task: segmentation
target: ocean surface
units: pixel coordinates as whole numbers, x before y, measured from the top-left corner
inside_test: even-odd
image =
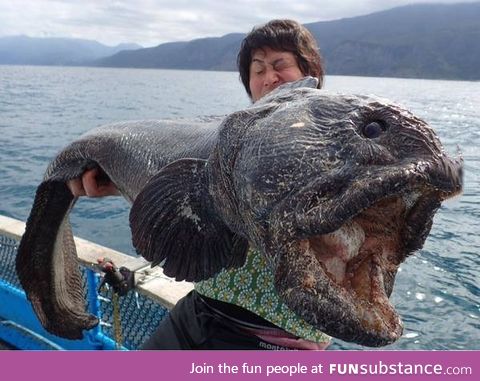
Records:
[[[0,66],[0,214],[23,220],[28,216],[36,189],[49,162],[62,147],[86,131],[99,125],[124,120],[157,119],[230,113],[250,104],[236,73],[191,71],[89,68]],[[431,233],[423,249],[401,266],[391,299],[403,318],[405,325],[404,337],[385,349],[431,350],[480,349],[480,123],[480,82],[470,82],[334,76],[326,76],[325,88],[330,91],[347,93],[370,94],[388,98],[402,104],[432,125],[449,153],[454,154],[460,149],[465,161],[464,191],[462,195],[445,203],[436,215]],[[82,199],[76,205],[72,218],[74,233],[79,236],[135,256],[130,240],[127,203],[118,196],[102,199]],[[361,347],[336,340],[332,348],[357,349]]]

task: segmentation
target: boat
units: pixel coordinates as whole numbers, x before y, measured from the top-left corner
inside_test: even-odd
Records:
[[[98,317],[100,325],[88,331],[84,331],[84,337],[79,340],[69,340],[48,333],[41,325],[23,291],[15,271],[15,261],[18,245],[25,228],[26,223],[0,214],[0,349],[41,350],[136,350],[153,332],[177,301],[193,289],[193,284],[188,282],[178,282],[164,275],[160,267],[151,268],[149,263],[142,258],[130,256],[75,236],[77,252],[83,276],[85,298],[89,312]],[[101,287],[102,275],[98,268],[98,258],[108,258],[118,267],[124,266],[135,272],[136,286],[127,295],[118,297],[111,288]]]

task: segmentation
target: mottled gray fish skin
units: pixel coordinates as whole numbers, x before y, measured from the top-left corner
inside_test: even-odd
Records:
[[[98,130],[73,143],[53,163],[40,187],[20,246],[17,267],[22,283],[41,321],[51,332],[67,337],[79,337],[82,331],[96,324],[96,320],[86,314],[78,280],[73,282],[70,275],[76,265],[67,214],[75,201],[64,184],[69,179],[77,177],[88,167],[99,166],[133,204],[130,215],[133,243],[139,253],[155,265],[161,263],[166,273],[176,278],[197,281],[213,275],[222,268],[241,266],[249,244],[260,250],[266,257],[275,277],[275,287],[281,299],[302,318],[331,336],[369,346],[382,346],[397,340],[403,331],[401,319],[389,301],[398,267],[410,255],[422,246],[430,230],[433,216],[443,200],[459,193],[462,187],[462,160],[449,158],[432,129],[423,121],[396,104],[374,97],[331,94],[318,90],[314,78],[306,79],[280,87],[245,110],[231,114],[220,124],[217,120],[181,125],[156,123],[144,128],[142,123],[118,125]],[[49,228],[39,228],[46,219]]]
[[[398,266],[411,254],[422,246],[430,230],[433,216],[443,200],[459,193],[462,187],[462,158],[450,160],[434,132],[426,123],[403,108],[382,99],[362,96],[334,95],[311,88],[280,90],[257,103],[249,112],[261,116],[254,122],[248,122],[240,132],[235,119],[230,129],[226,121],[220,134],[216,162],[211,163],[212,193],[216,198],[215,205],[228,205],[221,213],[231,229],[242,232],[268,259],[275,277],[275,289],[289,307],[308,322],[334,337],[370,346],[382,346],[393,342],[401,336],[403,329],[402,321],[389,300]],[[236,190],[235,199],[229,197],[229,188]]]
[[[51,333],[71,339],[83,338],[83,330],[91,328],[98,324],[98,319],[86,312],[84,292],[74,243],[68,215],[76,200],[68,189],[66,182],[71,179],[78,178],[87,169],[98,168],[112,181],[127,200],[132,202],[150,178],[168,163],[186,157],[207,158],[214,144],[222,117],[206,117],[195,120],[175,121],[143,121],[118,123],[101,127],[90,131],[68,146],[52,161],[47,170],[43,181],[38,188],[30,216],[27,222],[26,231],[19,245],[16,268],[21,283],[42,325]]]

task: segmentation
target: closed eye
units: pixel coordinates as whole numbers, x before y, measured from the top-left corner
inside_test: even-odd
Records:
[[[272,65],[275,71],[281,71],[289,68],[295,65],[295,63],[290,61],[283,58],[276,60]]]

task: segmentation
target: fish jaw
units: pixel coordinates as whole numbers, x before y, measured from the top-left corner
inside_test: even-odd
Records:
[[[304,263],[303,270],[291,269],[291,263],[284,257],[286,263],[281,262],[275,277],[275,286],[280,297],[288,307],[298,314],[307,322],[333,337],[347,341],[371,347],[384,346],[395,342],[401,335],[403,331],[403,324],[398,314],[388,301],[388,298],[378,297],[359,302],[354,299],[355,295],[347,292],[334,283],[330,282],[314,263],[316,259],[302,255],[301,260],[296,262],[296,266]],[[380,271],[377,271],[371,282],[381,284]],[[382,295],[378,287],[370,289],[371,295]],[[293,285],[289,279],[295,280]],[[373,267],[372,272],[377,270]]]
[[[334,337],[368,346],[384,346],[397,340],[403,332],[403,325],[399,316],[389,301],[400,259],[397,236],[386,239],[387,235],[378,238],[373,235],[360,220],[366,216],[361,216],[354,220],[347,222],[334,232],[295,241],[281,254],[275,274],[276,286],[280,296],[290,308],[302,316],[305,320]]]
[[[271,221],[270,233],[272,238],[265,251],[272,262],[277,292],[288,306],[308,322],[334,337],[368,346],[385,346],[395,341],[402,335],[403,323],[389,300],[399,265],[416,250],[422,247],[431,229],[433,217],[443,200],[459,193],[462,187],[462,161],[452,161],[448,171],[441,172],[437,170],[445,165],[424,165],[413,175],[409,166],[392,171],[381,178],[355,179],[357,183],[371,184],[357,187],[348,186],[345,194],[338,192],[334,202],[321,202],[332,198],[313,196],[311,191],[325,180],[314,181],[312,187],[308,187],[278,206]]]
[[[392,291],[395,276],[403,256],[399,238],[400,230],[393,225],[387,234],[381,232],[384,226],[375,224],[375,211],[381,208],[377,206],[343,225],[333,232],[297,240],[290,243],[277,252],[278,256],[275,273],[275,285],[280,296],[288,306],[308,322],[334,337],[368,346],[384,346],[397,340],[403,332],[403,325],[399,316],[388,299]],[[387,211],[394,215],[394,209],[402,210],[403,204],[399,197],[381,202],[388,205]],[[392,225],[396,224],[392,217]]]

